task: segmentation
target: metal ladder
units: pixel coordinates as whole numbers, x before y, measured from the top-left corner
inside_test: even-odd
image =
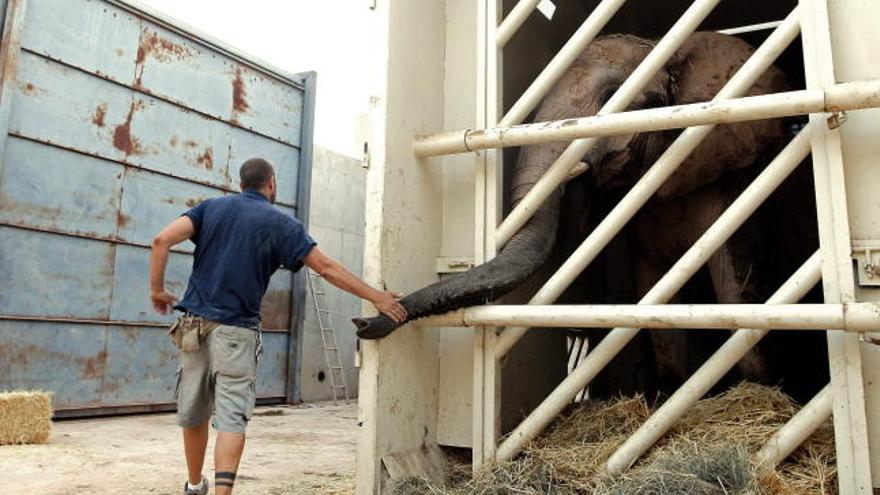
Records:
[[[349,397],[344,370],[342,366],[340,354],[331,320],[331,312],[327,309],[326,296],[321,275],[309,269],[309,281],[322,341],[332,389],[334,404],[338,403],[341,391],[347,405],[349,401]]]

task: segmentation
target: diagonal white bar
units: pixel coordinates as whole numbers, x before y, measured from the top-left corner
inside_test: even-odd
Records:
[[[603,0],[593,11],[517,101],[499,122],[502,127],[521,123],[584,50],[595,38],[610,19],[625,2],[625,0]]]
[[[496,47],[503,48],[511,38],[536,8],[541,0],[520,0],[509,13],[498,27],[496,33]]]
[[[535,144],[645,132],[712,124],[723,124],[807,114],[855,110],[880,106],[880,80],[836,84],[824,90],[820,89],[803,90],[642,110],[595,116],[481,130],[466,130],[428,136],[415,140],[414,153],[420,157]]]
[[[781,462],[808,438],[827,420],[831,417],[833,398],[830,384],[828,384],[779,430],[774,435],[757,455],[758,463],[766,468],[773,468]]]
[[[530,301],[530,304],[549,304],[555,301],[573,281],[595,258],[620,231],[632,217],[650,198],[663,183],[715,127],[710,125],[686,129],[679,137],[593,231]],[[747,90],[798,34],[797,16],[794,12],[761,46],[720,91],[715,100],[738,96]],[[526,331],[523,326],[503,333],[497,342],[496,357],[501,359]],[[808,153],[808,145],[802,139],[796,139],[800,151],[794,150],[791,143],[775,161],[796,159],[794,166],[801,161],[796,155]]]
[[[801,132],[789,144],[682,257],[641,300],[638,304],[663,304],[675,295],[687,281],[759,206],[809,153],[809,132]],[[577,392],[587,386],[593,379],[639,331],[639,327],[619,327],[611,331],[586,358],[551,394],[543,403],[536,408],[499,448],[499,454],[514,456],[522,446],[540,433],[565,406]],[[738,325],[730,328],[767,328],[762,326]],[[523,332],[517,329],[517,335]]]
[[[606,468],[609,473],[618,474],[627,469],[662,437],[687,411],[691,406],[703,396],[731,369],[769,332],[765,329],[739,329],[690,377],[690,378],[621,445],[607,461]],[[821,280],[821,255],[817,252],[808,259],[765,303],[769,305],[796,303]]]
[[[696,0],[681,17],[597,114],[603,115],[623,111],[630,104],[637,94],[667,61],[717,4],[721,0]],[[496,236],[496,243],[500,247],[517,231],[525,224],[534,212],[562,182],[568,174],[570,169],[590,150],[596,141],[593,137],[573,142],[517,205],[499,227]]]

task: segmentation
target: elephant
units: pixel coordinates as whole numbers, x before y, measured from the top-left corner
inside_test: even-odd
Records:
[[[717,126],[680,166],[630,222],[638,296],[646,293],[676,260],[695,242],[792,136],[789,123],[781,118]],[[502,248],[495,258],[470,270],[415,291],[401,300],[411,320],[471,305],[488,303],[513,290],[536,272],[551,256],[559,233],[560,221],[567,187],[580,180],[580,190],[596,190],[610,198],[628,191],[682,131],[671,130],[601,138],[583,158],[589,172],[554,191],[521,229]],[[616,34],[595,39],[566,71],[537,107],[532,121],[541,122],[595,115],[653,48],[655,43],[632,35]],[[712,32],[694,32],[637,96],[627,110],[633,110],[709,101],[755,51],[749,44],[735,37]],[[779,279],[765,276],[775,251],[766,245],[773,214],[761,209],[709,259],[707,266],[715,303],[763,302]],[[567,142],[555,142],[521,147],[512,172],[509,197],[515,207],[567,147]],[[650,339],[660,380],[679,382],[688,373],[680,357],[687,352],[683,332],[653,331]],[[391,319],[382,315],[370,318],[354,318],[358,336],[365,339],[383,338],[399,326]],[[789,90],[787,78],[780,69],[772,65],[745,94],[750,96]],[[757,377],[766,373],[766,358],[752,351],[739,366],[747,376]]]

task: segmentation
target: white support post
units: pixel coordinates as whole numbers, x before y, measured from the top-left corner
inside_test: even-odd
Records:
[[[758,464],[766,468],[772,469],[780,463],[817,430],[832,415],[832,397],[831,384],[827,385],[778,431],[773,436],[757,455]]]
[[[494,328],[481,326],[474,329],[474,366],[472,420],[472,466],[475,471],[493,460],[499,432],[498,366],[494,351],[497,338]],[[492,125],[497,122],[500,104],[501,47],[496,43],[501,4],[500,0],[481,0],[478,5],[477,40],[477,109],[476,124],[481,125]],[[475,190],[475,260],[478,264],[486,262],[496,255],[494,233],[500,213],[500,189],[502,181],[500,175],[500,150],[489,150],[481,154],[476,173]]]
[[[602,115],[624,111],[641,90],[695,30],[720,0],[696,0],[651,51],[598,113]],[[496,236],[497,246],[502,246],[526,223],[545,200],[569,175],[570,171],[595,144],[597,140],[593,138],[574,141],[535,184],[499,226]]]
[[[829,129],[823,115],[810,115],[820,248],[823,255],[823,285],[825,301],[829,303],[847,303],[855,300],[855,283],[853,275],[849,218],[847,209],[845,176],[839,129]],[[872,490],[871,472],[859,337],[838,332],[828,332],[828,340],[839,488],[840,493],[869,495]],[[828,5],[828,0],[799,0],[807,89],[826,88],[835,84]],[[839,26],[842,31],[847,26]]]
[[[660,439],[672,426],[676,424],[692,405],[702,397],[760,341],[769,331],[761,329],[739,329],[670,397],[640,426],[638,430],[621,445],[607,461],[606,470],[612,474],[619,474],[628,468]],[[796,303],[821,280],[821,257],[817,251],[766,301],[767,305]]]

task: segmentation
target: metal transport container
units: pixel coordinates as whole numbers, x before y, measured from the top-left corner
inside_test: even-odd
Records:
[[[540,0],[375,1],[382,28],[375,41],[377,75],[367,188],[365,275],[369,282],[407,293],[492,259],[553,191],[572,176],[595,137],[663,129],[689,128],[647,174],[597,224],[559,270],[544,277],[548,285],[524,288],[526,304],[480,306],[422,320],[379,340],[361,342],[360,407],[357,494],[379,494],[388,487],[392,470],[428,471],[437,445],[471,450],[474,469],[513,458],[579,396],[604,369],[643,327],[683,333],[695,328],[746,328],[733,335],[723,332],[725,347],[706,361],[610,458],[604,468],[613,475],[625,471],[749,350],[749,338],[767,330],[816,328],[827,378],[811,384],[815,394],[761,451],[778,464],[833,414],[840,494],[869,494],[880,485],[880,299],[880,219],[877,159],[880,154],[880,31],[876,29],[880,3],[857,0],[738,1]],[[559,296],[608,245],[702,138],[700,126],[767,117],[798,116],[806,126],[774,160],[775,164],[796,164],[811,153],[818,224],[819,251],[796,270],[769,304],[664,306],[718,246],[721,231],[734,231],[777,184],[762,179],[700,238],[639,304],[553,306]],[[674,108],[660,106],[637,116],[625,111],[633,96],[658,69],[695,29],[731,32],[761,47],[714,103]],[[643,63],[610,99],[601,116],[521,126],[546,92],[592,39],[601,34],[624,32],[659,40]],[[506,204],[505,175],[511,160],[505,148],[555,141],[573,144],[515,207]],[[796,83],[794,92],[770,94],[748,108],[741,95],[781,53]],[[614,328],[567,371],[565,348],[551,341],[565,332],[550,327]],[[803,292],[821,279],[818,304],[796,305]],[[552,24],[543,13],[551,10],[558,7]],[[537,327],[523,337],[522,325]]]
[[[109,0],[10,0],[5,4],[0,83],[0,314],[0,389],[38,389],[52,392],[57,417],[172,409],[178,353],[164,332],[171,318],[155,314],[149,301],[147,270],[152,236],[181,213],[205,199],[238,192],[238,166],[249,157],[262,156],[276,165],[279,186],[277,208],[306,220],[308,216],[315,73],[288,75],[132,2]],[[260,402],[292,401],[297,397],[298,347],[305,292],[303,280],[282,269],[272,279],[263,303],[263,350],[256,387]],[[172,293],[183,294],[192,261],[192,243],[175,248],[168,263],[167,284]]]

